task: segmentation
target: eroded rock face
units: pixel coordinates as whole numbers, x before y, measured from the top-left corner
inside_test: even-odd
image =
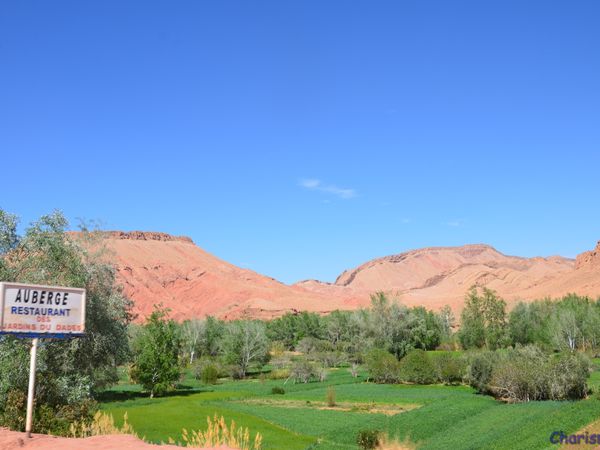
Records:
[[[600,267],[600,242],[599,240],[595,249],[581,254],[577,256],[575,266],[577,270],[581,269],[590,268]]]
[[[350,309],[342,295],[332,298],[326,293],[315,293],[298,286],[288,286],[272,278],[230,264],[196,246],[190,238],[173,236],[163,233],[136,231],[131,232],[111,231],[102,234],[108,251],[105,256],[116,266],[118,281],[123,285],[125,294],[134,301],[134,312],[140,322],[151,313],[155,305],[162,304],[171,310],[171,316],[177,320],[203,317],[209,315],[229,319],[244,317],[251,318],[269,318],[298,310],[305,310],[326,313],[336,309]]]
[[[600,296],[600,244],[595,250],[584,253],[575,260],[558,256],[527,258],[505,255],[488,245],[479,244],[456,247],[437,247],[420,249],[372,260],[340,275],[334,284],[311,280],[288,285],[250,270],[237,267],[218,258],[195,245],[190,238],[172,236],[165,233],[137,231],[127,232],[113,231],[104,233],[106,246],[112,251],[107,252],[116,267],[118,278],[127,296],[133,300],[140,321],[150,314],[157,303],[170,308],[172,317],[181,320],[211,315],[226,319],[243,318],[270,318],[296,311],[330,312],[336,309],[355,309],[370,305],[370,295],[378,291],[386,292],[408,306],[423,306],[437,311],[448,303],[458,314],[462,308],[466,292],[474,285],[487,287],[495,290],[511,305],[518,301],[562,296],[572,292],[593,297]]]
[[[166,233],[160,232],[131,231],[129,232],[115,231],[107,231],[102,233],[107,238],[111,239],[134,240],[139,240],[144,241],[148,240],[161,241],[175,241],[193,243],[192,239],[186,236],[174,236]]]

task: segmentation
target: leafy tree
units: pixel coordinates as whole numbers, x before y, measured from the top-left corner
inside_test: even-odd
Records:
[[[333,346],[337,346],[339,343],[351,340],[351,330],[350,326],[351,316],[352,313],[348,311],[342,311],[336,310],[324,318],[325,322],[326,337]]]
[[[532,314],[530,306],[527,303],[519,302],[512,310],[509,315],[508,326],[510,339],[513,344],[517,344],[526,345],[534,342],[535,338],[535,330],[532,324]]]
[[[145,389],[150,392],[150,398],[164,393],[174,388],[181,375],[181,367],[179,358],[181,351],[181,336],[179,327],[174,321],[168,318],[168,310],[158,306],[147,319],[144,326],[133,344],[135,355],[130,374],[133,380],[141,385]]]
[[[475,288],[472,288],[465,299],[465,304],[461,316],[461,328],[459,332],[459,339],[463,348],[466,349],[483,347],[485,343],[485,323],[482,300],[479,296]]]
[[[293,350],[302,339],[307,338],[322,339],[326,336],[325,321],[317,314],[305,311],[300,313],[288,313],[267,323],[267,333],[269,338],[274,341],[281,341],[288,350]]]
[[[483,310],[485,322],[485,340],[487,348],[492,349],[502,348],[508,344],[508,340],[506,316],[506,303],[492,290],[485,288],[483,290]]]
[[[244,378],[251,364],[254,363],[264,364],[268,359],[269,342],[266,333],[266,328],[264,323],[259,321],[237,321],[227,324],[222,343],[222,349],[225,360],[234,366],[237,376]]]
[[[496,349],[507,345],[509,340],[507,325],[506,321],[505,302],[497,296],[495,292],[483,287],[483,292],[481,296],[474,285],[467,295],[464,308],[461,314],[461,329],[459,332],[459,339],[463,348],[467,349],[472,348],[480,348],[485,345],[488,349]]]
[[[200,343],[199,347],[200,355],[205,356],[216,356],[219,354],[221,346],[221,341],[225,332],[225,324],[223,321],[209,315],[204,322],[202,332],[200,336]]]
[[[455,324],[455,317],[453,311],[449,305],[445,305],[442,309],[439,314],[439,321],[441,325],[441,329],[442,339],[449,339],[452,335],[452,329]]]
[[[194,359],[197,354],[198,350],[204,330],[205,322],[198,320],[186,320],[181,324],[182,338],[182,343],[186,353],[189,357],[189,364],[193,363]]]
[[[85,230],[77,235],[65,233],[69,223],[59,211],[42,217],[27,228],[23,236],[18,236],[16,229],[18,221],[15,216],[0,210],[0,280],[7,281],[86,288],[86,334],[82,337],[70,340],[42,339],[38,351],[38,359],[36,389],[36,410],[41,411],[43,406],[45,411],[54,416],[53,422],[58,428],[52,431],[58,433],[65,432],[68,420],[86,420],[88,414],[93,414],[93,406],[87,409],[80,407],[85,404],[89,405],[96,391],[118,380],[116,366],[125,363],[129,356],[127,325],[131,318],[130,311],[131,304],[123,295],[116,283],[114,266],[104,261],[102,243],[97,233]],[[29,356],[29,341],[6,336],[0,338],[0,413],[5,410],[8,399],[26,395],[28,380]]]

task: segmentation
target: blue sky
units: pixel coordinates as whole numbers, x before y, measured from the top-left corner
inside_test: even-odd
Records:
[[[58,207],[76,224],[79,217],[100,220],[107,229],[154,230],[191,236],[198,245],[224,259],[287,282],[313,277],[332,282],[341,271],[376,257],[420,247],[486,242],[506,253],[527,256],[561,254],[569,257],[593,247],[600,238],[599,178],[600,154],[600,3],[596,1],[376,1],[304,1],[52,2],[4,1],[0,6],[0,153],[2,165],[1,208],[18,214],[25,224]]]

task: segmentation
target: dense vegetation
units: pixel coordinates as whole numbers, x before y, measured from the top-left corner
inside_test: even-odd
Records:
[[[36,431],[66,434],[71,422],[90,420],[97,408],[98,395],[107,396],[106,388],[118,381],[117,368],[121,367],[121,383],[125,378],[159,405],[170,405],[170,400],[152,398],[182,393],[182,387],[191,388],[217,403],[203,403],[198,413],[212,416],[214,412],[249,420],[250,411],[258,408],[259,426],[267,444],[276,433],[264,421],[297,430],[299,442],[314,443],[314,437],[328,434],[320,418],[345,415],[354,446],[360,431],[365,441],[377,430],[386,430],[403,439],[422,420],[440,421],[431,408],[449,407],[445,396],[455,397],[452,412],[466,417],[482,405],[501,404],[488,396],[474,396],[474,392],[492,396],[508,403],[536,403],[543,400],[549,406],[524,408],[519,411],[564,411],[555,401],[583,399],[590,395],[591,360],[600,346],[600,302],[571,294],[557,301],[544,300],[518,304],[507,314],[505,302],[492,290],[472,288],[467,294],[459,325],[448,306],[436,313],[421,307],[407,307],[382,293],[373,295],[370,307],[352,311],[335,311],[325,316],[307,312],[290,313],[270,321],[248,320],[222,321],[213,317],[176,323],[160,305],[143,324],[130,324],[129,303],[115,284],[114,269],[90,249],[102,250],[93,233],[85,232],[76,239],[65,232],[67,224],[60,212],[43,217],[18,237],[16,218],[0,210],[0,280],[86,287],[88,299],[86,337],[68,341],[44,340],[39,352],[36,416]],[[23,429],[28,369],[28,341],[2,335],[0,339],[0,425]],[[577,406],[577,420],[561,416],[566,421],[579,427],[597,409],[596,400],[590,400],[591,406]],[[310,408],[312,424],[298,415],[299,427],[288,423],[280,417],[282,407],[295,418],[293,411]],[[412,440],[425,440],[435,449],[434,428],[430,435],[410,436]],[[368,413],[352,419],[346,416],[350,412]],[[108,408],[120,413],[122,408],[110,402]],[[427,399],[444,397],[435,407]],[[291,402],[274,407],[270,401]],[[318,401],[317,407],[301,403]],[[393,410],[392,403],[406,409]],[[245,402],[253,396],[258,403]],[[126,404],[137,407],[136,400]]]
[[[206,427],[206,417],[217,413],[263,436],[263,449],[301,450],[310,448],[322,450],[355,450],[360,431],[380,431],[401,442],[409,438],[424,449],[453,449],[484,448],[533,450],[549,448],[549,435],[556,430],[573,433],[600,417],[600,401],[594,398],[578,401],[534,401],[512,404],[497,401],[487,395],[476,395],[469,386],[420,385],[412,384],[378,384],[366,381],[369,375],[363,368],[355,378],[349,368],[327,369],[328,376],[323,382],[293,383],[284,379],[271,379],[254,372],[242,380],[221,379],[217,385],[206,385],[195,378],[193,371],[186,370],[177,390],[170,395],[149,399],[140,386],[130,384],[124,371],[121,383],[105,393],[101,408],[112,414],[120,424],[125,413],[136,432],[154,442],[167,441],[170,436],[177,440],[183,428],[194,429]],[[336,407],[327,407],[327,389],[334,386]],[[591,383],[594,388],[600,383],[600,372],[594,372]],[[457,358],[457,353],[429,352],[430,356],[447,355]],[[284,394],[272,394],[274,389]]]
[[[0,280],[87,288],[86,333],[82,338],[70,340],[42,340],[38,352],[35,421],[37,431],[51,431],[64,434],[72,421],[90,419],[96,408],[94,399],[97,392],[117,381],[117,367],[130,359],[127,329],[129,318],[129,303],[115,284],[115,269],[89,250],[94,245],[83,245],[65,233],[67,222],[61,213],[54,213],[43,217],[28,228],[22,238],[17,235],[17,221],[15,217],[0,210]],[[30,340],[0,335],[0,424],[23,430],[28,382]],[[80,239],[93,239],[93,234],[84,233]]]

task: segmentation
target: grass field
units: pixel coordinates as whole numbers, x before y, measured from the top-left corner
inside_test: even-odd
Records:
[[[125,412],[137,433],[152,442],[166,441],[169,437],[179,439],[182,428],[197,429],[206,427],[206,417],[218,414],[263,435],[263,449],[356,449],[356,434],[363,429],[378,429],[400,439],[410,438],[425,449],[540,449],[557,447],[549,442],[550,434],[558,429],[570,434],[600,418],[600,401],[595,398],[574,402],[532,402],[524,404],[503,404],[490,397],[475,394],[471,388],[463,386],[451,387],[445,386],[379,385],[366,382],[365,374],[353,379],[346,369],[334,369],[324,383],[292,384],[277,380],[263,380],[225,381],[215,386],[204,386],[187,374],[180,389],[167,397],[151,399],[141,394],[140,387],[123,382],[103,395],[102,409],[113,414],[119,424]],[[335,386],[337,408],[327,408],[325,403],[327,386]],[[589,384],[600,388],[600,372],[594,372]],[[275,386],[284,387],[286,395],[273,395],[270,390]]]

